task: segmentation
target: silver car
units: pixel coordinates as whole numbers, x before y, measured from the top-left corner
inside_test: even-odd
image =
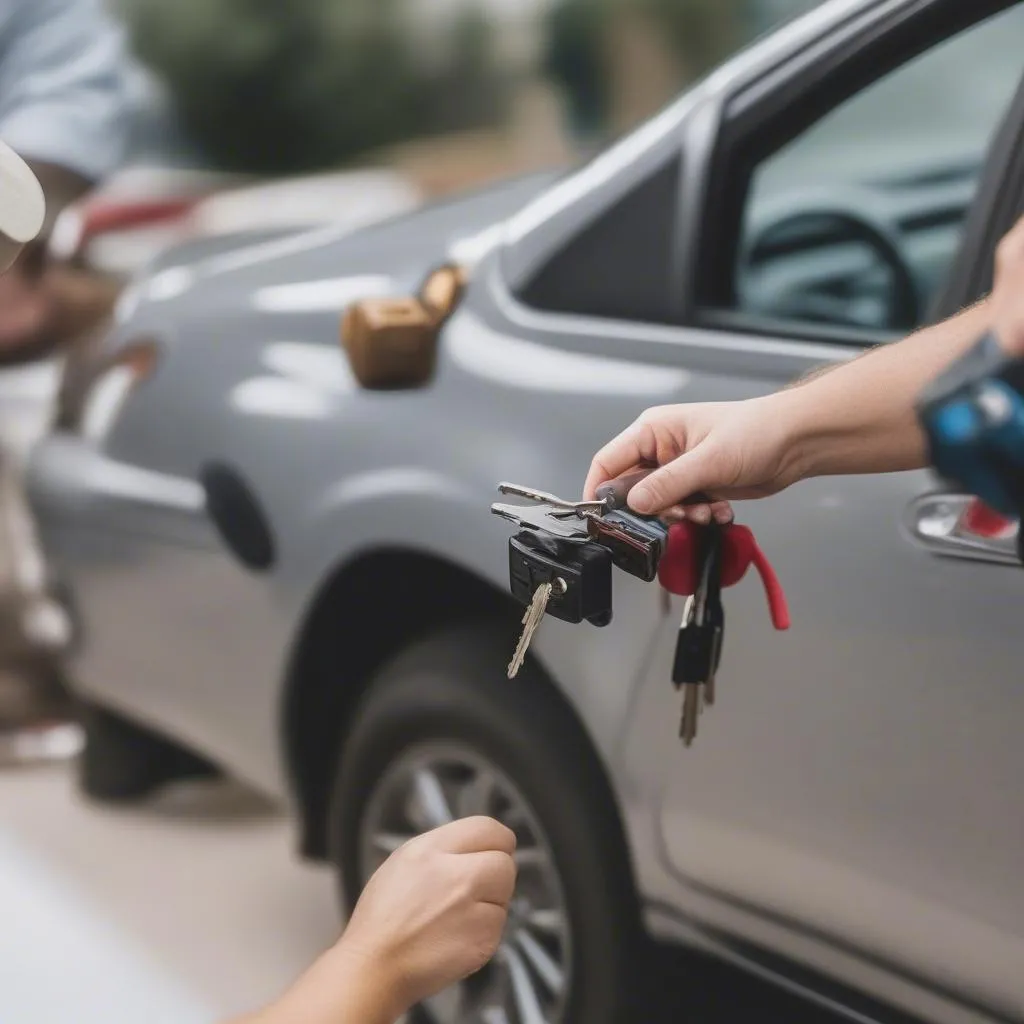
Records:
[[[717,704],[688,752],[678,742],[679,699],[668,679],[681,609],[652,586],[619,574],[608,628],[544,622],[518,681],[504,679],[523,610],[508,596],[507,525],[487,511],[502,478],[576,495],[594,450],[650,405],[754,397],[958,310],[988,290],[994,247],[1024,204],[1024,3],[989,0],[833,0],[743,52],[673,105],[573,174],[522,178],[352,234],[329,230],[257,242],[208,240],[163,256],[127,293],[84,389],[68,389],[58,429],[34,453],[29,486],[47,543],[72,588],[81,635],[74,668],[88,728],[81,783],[95,797],[129,799],[181,775],[226,770],[293,806],[305,855],[335,863],[347,904],[384,855],[414,833],[467,813],[492,813],[517,829],[521,876],[505,944],[490,968],[423,1008],[435,1022],[606,1022],[654,1018],[633,999],[659,990],[648,939],[700,948],[863,1022],[909,1015],[944,1024],[1024,1020],[1023,575],[1015,568],[1015,524],[993,523],[927,473],[810,481],[777,498],[740,507],[787,587],[794,628],[774,634],[758,586],[749,580],[726,594],[728,626]]]

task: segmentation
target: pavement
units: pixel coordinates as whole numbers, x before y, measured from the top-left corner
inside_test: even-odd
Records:
[[[339,925],[331,873],[299,863],[292,853],[293,834],[286,819],[251,793],[227,783],[184,787],[142,807],[110,810],[85,803],[75,793],[67,764],[0,772],[0,1021],[22,1024],[65,1024],[70,1020],[125,1024],[211,1024],[251,1010],[276,996],[335,938]]]
[[[65,1024],[70,1020],[123,1024],[217,1024],[251,1011],[278,996],[336,937],[340,926],[331,871],[299,862],[293,851],[293,832],[286,817],[253,793],[230,782],[188,784],[140,806],[110,809],[85,802],[76,792],[67,762],[0,770],[0,1023]],[[696,1024],[742,1024],[749,1021],[784,1021],[788,1024],[831,1024],[829,1019],[771,988],[737,975],[723,966],[668,951],[680,982],[666,1017]]]

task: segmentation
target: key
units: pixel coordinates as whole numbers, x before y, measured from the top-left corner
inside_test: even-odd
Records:
[[[549,597],[546,613],[562,621],[577,624],[586,620],[599,627],[611,622],[612,596],[612,559],[607,549],[592,543],[574,544],[540,533],[523,531],[509,540],[509,566],[510,590],[513,597],[525,605],[530,605],[539,586],[561,579],[562,583]]]
[[[602,513],[608,506],[606,502],[602,500],[572,502],[547,492],[510,483],[499,483],[498,490],[501,494],[521,497],[538,504],[548,505],[562,510],[569,513],[574,513],[581,516],[587,512]]]
[[[523,630],[507,672],[509,680],[515,679],[523,664],[530,644],[541,623],[552,595],[556,592],[564,593],[567,588],[565,581],[559,577],[552,582],[541,584],[536,590],[522,620]]]
[[[509,540],[510,590],[514,596],[528,606],[523,621],[523,631],[508,670],[509,679],[515,678],[521,668],[532,640],[545,614],[574,624],[587,620],[599,628],[608,625],[612,618],[612,559],[608,550],[594,543],[575,544],[538,532],[524,531]]]
[[[491,506],[492,513],[511,522],[522,528],[557,537],[563,540],[583,544],[589,540],[587,525],[581,518],[565,518],[557,514],[560,510],[559,506],[544,505],[526,506],[496,503]]]
[[[706,607],[708,621],[714,631],[711,671],[703,689],[703,706],[709,707],[714,705],[716,696],[716,681],[724,640],[725,616],[722,598],[722,573],[724,550],[724,530],[713,524],[705,529],[708,543],[714,546],[713,562],[708,573]]]
[[[651,582],[656,578],[659,564],[665,549],[668,533],[667,527],[659,520],[619,511],[611,511],[602,516],[587,515],[588,533],[592,540],[610,549],[614,566],[646,582]]]
[[[672,676],[675,685],[683,690],[683,707],[680,735],[686,747],[690,747],[697,736],[699,716],[707,700],[707,686],[711,684],[713,701],[714,678],[721,650],[722,624],[725,614],[720,614],[721,566],[721,533],[718,527],[710,526],[702,530],[700,557],[701,566],[697,590],[687,601],[677,643]]]

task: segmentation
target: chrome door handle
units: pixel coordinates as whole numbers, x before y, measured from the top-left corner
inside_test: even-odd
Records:
[[[1021,559],[1018,550],[1019,523],[1005,519],[1001,530],[997,522],[981,533],[971,522],[971,513],[981,505],[976,497],[962,494],[940,493],[922,496],[911,503],[907,510],[905,526],[914,541],[926,550],[938,556],[955,557],[1008,565],[1021,565]]]

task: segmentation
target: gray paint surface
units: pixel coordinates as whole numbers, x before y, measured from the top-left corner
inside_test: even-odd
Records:
[[[506,526],[486,512],[500,478],[574,495],[595,449],[651,404],[742,399],[767,392],[815,366],[855,355],[851,347],[706,329],[613,322],[527,310],[514,298],[512,285],[675,146],[687,153],[687,176],[702,173],[722,97],[853,16],[871,19],[914,5],[835,0],[741,56],[652,124],[574,176],[522,180],[352,235],[327,231],[217,252],[209,243],[189,261],[171,253],[132,289],[109,347],[152,335],[165,347],[158,374],[134,393],[105,440],[53,437],[35,453],[30,486],[49,542],[72,577],[86,622],[78,669],[83,691],[197,746],[274,795],[289,798],[279,714],[292,648],[317,595],[335,570],[371,549],[406,548],[439,557],[503,593],[507,587]],[[699,743],[685,755],[677,742],[678,699],[667,680],[681,607],[664,612],[657,589],[618,575],[614,626],[604,630],[545,622],[533,650],[571,703],[612,776],[652,928],[672,935],[686,920],[791,959],[941,1023],[1021,1018],[1024,1013],[1024,889],[1021,885],[1024,690],[1019,687],[1021,574],[983,561],[939,560],[915,546],[902,527],[906,505],[935,485],[926,473],[865,479],[822,479],[742,510],[787,586],[795,623],[791,634],[773,636],[758,584],[750,578],[726,597],[729,629],[720,679],[720,706],[703,720]],[[452,251],[475,260],[468,296],[444,331],[436,377],[424,390],[382,394],[358,390],[337,341],[340,312],[358,296],[407,292]],[[257,579],[227,554],[206,517],[195,478],[210,459],[230,463],[251,482],[279,539],[279,561],[270,575]]]

